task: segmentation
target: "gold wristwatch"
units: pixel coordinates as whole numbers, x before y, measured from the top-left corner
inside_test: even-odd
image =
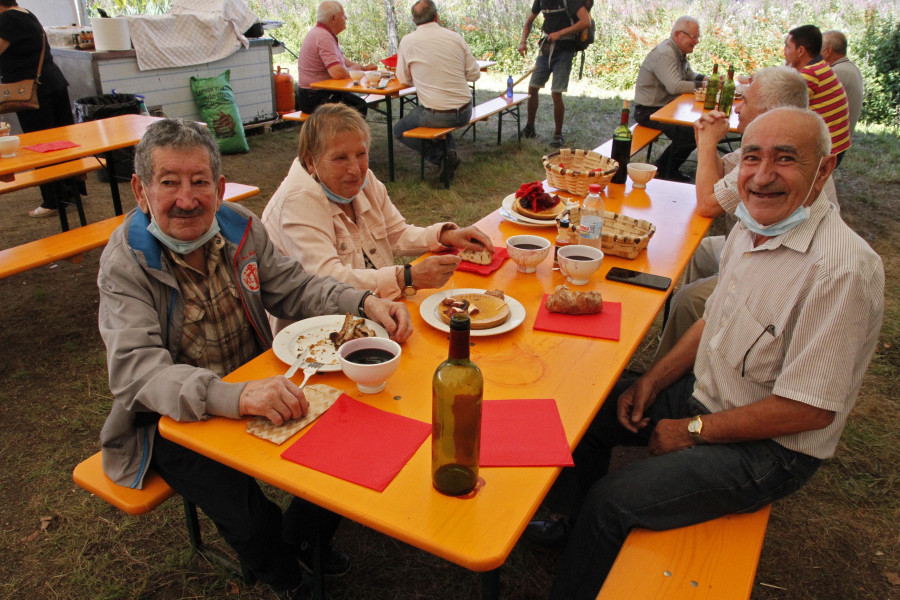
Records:
[[[688,432],[691,438],[698,444],[704,444],[705,442],[701,434],[703,426],[703,423],[700,415],[696,415],[689,421],[688,428]]]
[[[409,297],[413,296],[417,293],[417,289],[412,283],[411,269],[411,265],[408,264],[403,267],[404,282],[404,286],[402,290],[403,295]]]

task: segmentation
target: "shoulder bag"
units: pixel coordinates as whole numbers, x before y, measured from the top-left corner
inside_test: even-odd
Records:
[[[46,39],[42,31],[42,45],[40,58],[35,78],[11,83],[0,84],[0,114],[15,112],[22,110],[39,108],[38,95],[38,89],[43,63],[46,44]]]

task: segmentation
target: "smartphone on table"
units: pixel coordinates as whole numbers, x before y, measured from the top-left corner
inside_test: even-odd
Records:
[[[606,276],[608,280],[641,286],[663,291],[667,291],[671,283],[671,279],[663,276],[640,272],[628,269],[618,267],[614,267],[609,270]]]

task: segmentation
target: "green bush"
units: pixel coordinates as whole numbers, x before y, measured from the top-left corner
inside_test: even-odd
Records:
[[[864,122],[887,124],[896,126],[900,124],[900,22],[894,23],[892,19],[883,19],[874,14],[868,14],[866,31],[860,51],[865,52],[864,59],[858,63],[866,83],[866,98],[861,118]]]

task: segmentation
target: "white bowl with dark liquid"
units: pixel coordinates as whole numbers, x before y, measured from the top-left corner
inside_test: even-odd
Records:
[[[539,264],[548,256],[550,249],[550,241],[540,236],[528,235],[516,235],[507,239],[506,243],[509,257],[517,264],[519,272],[526,273],[534,273],[538,264]]]
[[[398,369],[401,352],[401,346],[389,338],[373,337],[350,340],[341,345],[338,351],[339,362],[342,370],[346,376],[356,383],[359,391],[366,394],[374,394],[380,392],[385,388],[387,379]]]
[[[591,277],[601,266],[604,254],[600,249],[591,246],[581,245],[571,245],[560,248],[558,252],[558,262],[562,273],[566,275],[569,282],[575,285],[586,285]]]

